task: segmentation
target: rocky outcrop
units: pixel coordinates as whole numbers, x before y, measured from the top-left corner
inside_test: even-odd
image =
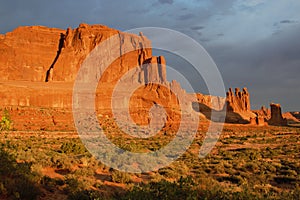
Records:
[[[232,123],[241,123],[245,124],[250,122],[250,118],[256,117],[256,115],[251,111],[250,102],[250,96],[248,91],[247,88],[243,88],[241,92],[239,88],[235,88],[235,93],[230,87],[229,90],[226,94],[226,106],[227,114],[226,121]]]
[[[165,59],[162,57],[152,57],[151,43],[143,34],[137,35],[121,32],[102,25],[94,25],[80,24],[79,28],[73,29],[69,28],[65,31],[63,30],[44,27],[40,26],[26,27],[21,27],[5,35],[1,35],[0,42],[0,71],[2,75],[0,81],[8,80],[48,82],[54,81],[73,82],[82,63],[92,50],[98,45],[109,37],[114,36],[118,39],[121,49],[119,58],[113,62],[106,72],[103,72],[103,76],[102,80],[105,82],[114,82],[118,79],[131,68],[138,66],[145,66],[136,71],[136,77],[132,78],[136,81],[145,82],[157,81],[166,82],[166,76]],[[123,51],[130,48],[135,50],[123,55]],[[112,55],[108,51],[107,56]]]
[[[146,84],[153,82],[160,83],[167,83],[166,76],[166,62],[164,57],[162,56],[160,56],[158,57],[155,56],[148,59],[143,62],[143,66],[142,70],[144,73],[144,78],[143,82]]]
[[[0,81],[18,80],[21,81],[41,81],[41,82],[45,80],[45,75],[47,71],[53,62],[57,54],[59,43],[61,38],[64,33],[64,30],[53,28],[49,28],[41,26],[35,26],[33,27],[21,27],[14,30],[14,31],[1,36],[0,39]]]
[[[268,124],[265,122],[265,118],[262,116],[257,116],[255,117],[251,117],[250,120],[250,125],[264,126]]]
[[[300,112],[291,112],[291,113],[296,119],[300,120]]]
[[[226,98],[227,104],[227,110],[233,112],[238,112],[249,111],[251,110],[250,105],[250,96],[247,90],[247,88],[243,88],[243,89],[241,92],[239,88],[235,88],[235,92],[234,94],[231,88],[228,89],[230,90],[226,93],[227,99]]]
[[[282,114],[283,118],[287,119],[288,124],[296,124],[300,123],[300,120],[296,118],[298,117],[294,116],[292,112],[287,112]]]
[[[59,59],[56,64],[53,71],[53,81],[65,81],[72,82],[75,78],[78,70],[82,63],[90,52],[100,43],[113,36],[117,43],[110,43],[104,48],[108,49],[107,58],[103,57],[102,60],[106,60],[114,54],[115,44],[120,48],[116,60],[112,63],[110,65],[105,72],[101,72],[101,80],[104,82],[111,82],[113,83],[120,79],[126,72],[132,68],[143,65],[144,62],[152,58],[151,42],[141,34],[139,35],[125,33],[100,25],[93,25],[81,24],[79,27],[73,30],[69,28],[65,34],[62,52]],[[132,81],[142,81],[144,75],[138,70]],[[126,49],[134,49],[131,51],[125,54]]]
[[[280,104],[276,104],[272,103],[270,104],[271,112],[271,117],[268,121],[268,124],[271,125],[283,126],[287,125],[287,119],[283,118],[281,109],[281,105]]]
[[[220,111],[224,109],[225,105],[225,99],[224,97],[220,97],[216,96],[206,95],[198,93],[197,96],[198,103],[203,104],[217,111]]]
[[[81,24],[78,28],[74,29],[68,28],[67,31],[38,26],[30,27],[22,27],[15,30],[0,37],[0,72],[4,75],[0,77],[0,83],[1,90],[0,95],[1,99],[0,106],[5,107],[10,106],[23,107],[68,109],[72,109],[72,99],[73,83],[77,75],[77,72],[83,62],[94,48],[112,36],[116,39],[114,44],[108,43],[106,47],[107,56],[100,59],[107,60],[112,53],[117,53],[110,50],[120,46],[117,57],[105,70],[100,72],[101,77],[96,94],[96,103],[98,113],[111,114],[111,98],[115,85],[120,82],[122,83],[126,92],[126,86],[138,82],[140,86],[130,100],[130,109],[133,119],[142,124],[148,121],[147,113],[153,105],[163,105],[168,114],[168,120],[173,122],[179,119],[180,121],[178,96],[185,95],[185,92],[177,82],[168,83],[166,77],[166,62],[163,56],[152,56],[151,42],[141,33],[138,35],[126,33],[100,25],[93,25]],[[124,75],[131,70],[131,75],[124,78]],[[127,53],[129,48],[134,50]],[[185,105],[186,109],[189,105]]]

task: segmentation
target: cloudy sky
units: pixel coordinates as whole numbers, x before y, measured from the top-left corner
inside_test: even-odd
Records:
[[[300,0],[149,0],[145,1],[139,0],[88,0],[84,1],[70,0],[1,0],[0,5],[0,33],[6,33],[21,25],[42,25],[61,28],[76,27],[83,22],[91,24],[103,24],[123,31],[134,28],[148,26],[169,28],[186,34],[194,39],[204,46],[216,63],[223,77],[226,87],[247,87],[251,94],[252,108],[256,109],[263,105],[267,105],[271,102],[281,103],[285,111],[300,110],[300,83],[299,79],[300,67]]]

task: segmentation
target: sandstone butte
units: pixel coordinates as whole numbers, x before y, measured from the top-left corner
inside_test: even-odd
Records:
[[[166,62],[163,56],[152,56],[151,41],[142,34],[138,35],[123,32],[101,25],[94,25],[80,24],[78,28],[64,30],[40,26],[20,27],[13,31],[0,36],[0,95],[1,99],[0,106],[2,110],[9,109],[16,129],[72,129],[73,125],[72,116],[72,97],[73,85],[80,67],[91,51],[109,37],[117,36],[121,51],[125,51],[129,47],[135,50],[125,54],[121,52],[119,58],[113,61],[105,71],[101,73],[101,77],[96,94],[96,106],[98,116],[112,116],[111,105],[111,98],[114,87],[125,73],[134,68],[132,75],[124,80],[124,84],[138,83],[142,85],[133,94],[130,99],[129,109],[131,116],[136,123],[143,124],[149,123],[149,109],[155,104],[163,106],[168,114],[166,125],[170,126],[180,122],[181,116],[180,110],[189,110],[201,118],[210,119],[210,114],[212,109],[218,112],[227,112],[226,122],[233,123],[249,123],[257,125],[265,125],[265,121],[273,125],[286,125],[286,120],[282,117],[280,105],[271,105],[271,111],[251,111],[250,104],[250,96],[246,88],[234,90],[229,89],[226,98],[200,94],[196,94],[196,102],[192,102],[180,108],[178,96],[189,99],[192,94],[187,94],[177,81],[168,82],[166,76]],[[107,51],[107,57],[111,54],[109,45]],[[120,101],[120,107],[122,107],[122,101]]]

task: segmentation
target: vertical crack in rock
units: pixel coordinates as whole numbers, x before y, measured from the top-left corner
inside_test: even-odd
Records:
[[[119,30],[118,33],[118,34],[120,42],[120,66],[122,70],[123,65],[122,50],[124,42],[124,38],[123,38],[121,33],[120,32]]]
[[[53,72],[54,67],[57,61],[58,60],[63,48],[64,48],[64,43],[66,35],[62,33],[61,32],[59,43],[57,54],[54,60],[49,68],[46,73],[45,82],[48,82],[52,80]]]

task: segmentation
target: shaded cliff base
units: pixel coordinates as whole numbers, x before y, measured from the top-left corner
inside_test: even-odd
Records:
[[[0,108],[1,117],[3,112],[7,110],[13,124],[12,125],[11,130],[16,131],[54,131],[71,132],[76,131],[74,124],[73,118],[73,114],[71,109],[52,108],[32,107],[17,107],[12,106],[10,107]],[[245,120],[235,113],[227,113],[227,120],[224,126],[239,127],[253,127],[262,128],[273,127],[272,125],[268,125],[265,121],[263,126],[259,126],[256,124],[251,124],[249,121]],[[210,120],[214,121],[209,116],[208,112],[205,112],[199,115],[199,129],[202,130],[210,124]],[[107,114],[100,114],[104,111],[98,111],[97,115],[99,123],[105,126],[107,121],[115,122],[113,115]],[[164,131],[174,131],[178,130],[179,126],[179,121],[173,121],[163,128]],[[295,127],[300,127],[300,123],[295,121],[289,122],[288,119],[288,124],[284,126]],[[186,122],[182,122],[188,127],[189,123],[187,120]],[[118,125],[114,123],[113,126],[118,127]],[[235,119],[236,121],[231,121]]]
[[[41,83],[31,82],[6,81],[0,83],[2,103],[0,110],[0,116],[2,116],[4,110],[8,110],[13,122],[13,128],[16,130],[30,130],[73,131],[75,130],[72,113],[72,91],[73,85],[60,82]],[[264,107],[258,111],[239,111],[237,112],[227,111],[225,122],[232,124],[251,126],[256,126],[279,125],[284,126],[291,125],[296,127],[300,124],[298,112],[281,114],[281,110],[278,104],[273,104],[273,119],[272,116],[272,110]],[[134,105],[133,109],[131,113],[136,123],[146,125],[148,121],[148,112],[155,101],[159,104],[163,104],[166,97],[161,100],[156,92],[154,85],[143,88],[137,94],[137,98],[133,101]],[[211,119],[211,113],[212,109],[208,106],[209,102],[215,102],[215,108],[214,112],[220,113],[220,116],[224,114],[224,105],[219,104],[221,101],[219,97],[214,97],[201,94],[198,94],[198,102],[193,102],[192,106],[195,116],[199,117],[200,124],[208,124],[212,121],[218,122],[219,118]],[[169,104],[165,104],[170,113],[165,128],[177,130],[181,119],[180,114],[180,108],[175,109],[176,102],[171,102],[169,98]],[[103,108],[110,106],[104,103],[109,101],[109,99],[99,106],[98,115],[99,121],[109,119],[113,119],[113,116],[109,110]],[[142,92],[152,98],[144,99],[138,98]],[[160,88],[159,91],[165,94],[172,95]],[[187,127],[190,122],[183,122]],[[175,98],[170,96],[171,100]]]

